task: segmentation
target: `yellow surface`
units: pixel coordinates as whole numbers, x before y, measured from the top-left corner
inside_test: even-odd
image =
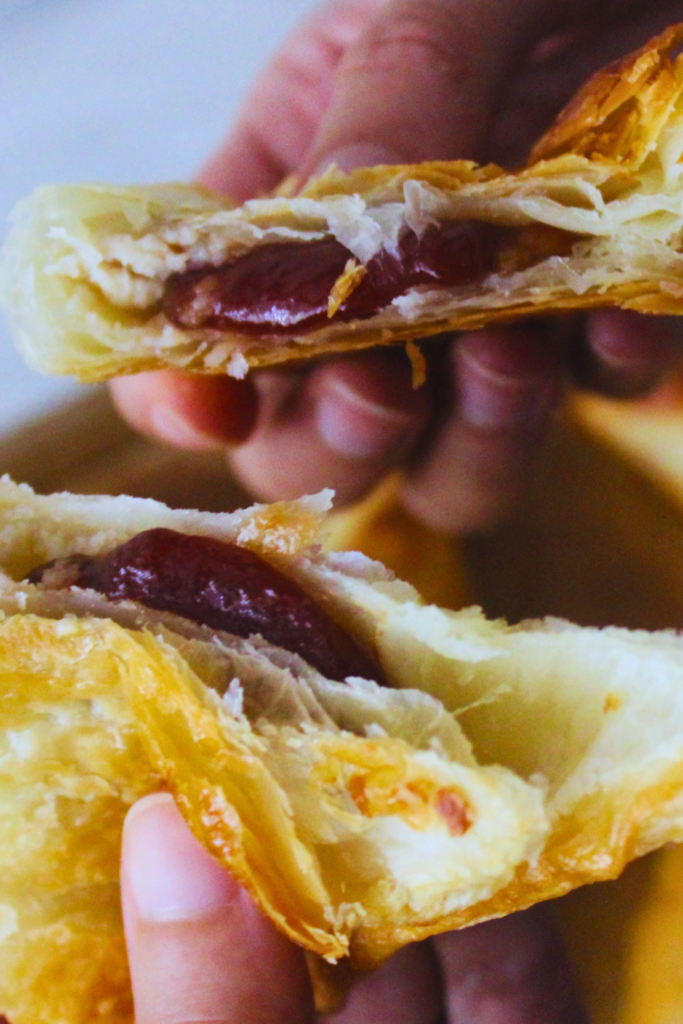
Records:
[[[622,951],[611,1002],[600,1007],[599,1024],[616,1021],[620,1024],[683,1024],[683,847],[671,847],[650,858],[646,873],[642,868],[637,887],[629,879],[610,904],[608,914],[600,892],[590,901],[591,909],[602,920],[611,916],[612,925],[610,943],[601,948]],[[610,451],[634,467],[661,495],[664,503],[683,521],[683,394],[679,386],[671,385],[661,396],[632,406],[591,396],[581,398],[575,405],[576,418]],[[583,963],[584,977],[594,995],[603,995],[593,975],[599,975],[600,958],[599,954],[587,971]],[[643,532],[642,545],[657,547],[657,529]]]
[[[643,901],[634,914],[628,936],[630,959],[626,983],[624,1024],[679,1024],[683,1019],[683,846],[660,851],[651,882]]]

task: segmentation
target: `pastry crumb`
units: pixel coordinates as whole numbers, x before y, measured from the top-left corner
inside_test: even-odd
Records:
[[[411,364],[412,372],[412,386],[414,390],[422,386],[426,380],[426,360],[423,353],[417,344],[414,341],[410,340],[405,343],[405,350]]]

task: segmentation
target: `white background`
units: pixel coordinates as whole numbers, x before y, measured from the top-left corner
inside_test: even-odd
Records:
[[[314,0],[0,0],[0,234],[4,235],[6,217],[15,202],[41,183],[97,180],[121,183],[141,183],[188,177],[222,136],[251,80],[287,32],[315,5]],[[0,433],[76,394],[77,384],[40,376],[27,369],[15,351],[0,313]]]

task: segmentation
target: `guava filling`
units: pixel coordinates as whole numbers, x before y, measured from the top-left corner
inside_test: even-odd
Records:
[[[94,590],[111,600],[130,600],[156,610],[172,612],[194,622],[244,638],[258,634],[271,643],[298,655],[329,680],[342,681],[349,677],[361,677],[386,685],[379,663],[299,585],[251,550],[210,537],[182,534],[164,527],[142,532],[99,558],[77,554],[34,568],[27,577],[28,581],[48,589],[65,589],[73,586]]]
[[[429,226],[419,238],[411,229],[402,234],[395,253],[384,247],[364,265],[358,264],[350,250],[332,236],[310,242],[293,241],[259,246],[221,265],[190,268],[169,278],[162,301],[162,310],[169,321],[182,330],[207,329],[253,333],[284,334],[303,333],[333,323],[369,319],[390,305],[394,300],[416,286],[453,287],[477,284],[499,268],[500,258],[519,230],[476,221],[455,221]]]

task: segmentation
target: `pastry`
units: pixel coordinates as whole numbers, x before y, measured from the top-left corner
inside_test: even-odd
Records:
[[[250,367],[386,344],[405,343],[419,379],[423,366],[415,339],[551,311],[617,306],[642,312],[678,314],[683,308],[682,182],[683,124],[679,107],[683,84],[682,25],[676,25],[633,54],[591,78],[533,150],[527,166],[514,173],[462,161],[374,167],[343,174],[333,167],[294,196],[280,195],[252,200],[239,207],[199,186],[175,184],[139,188],[93,185],[45,187],[18,205],[2,259],[0,291],[20,348],[34,367],[91,381],[163,366],[243,377]]]
[[[683,835],[683,640],[676,634],[581,628],[554,619],[511,626],[486,620],[478,608],[452,613],[427,604],[380,565],[356,553],[324,554],[320,546],[329,494],[226,514],[173,511],[154,501],[120,497],[40,496],[6,478],[0,484],[0,737],[3,771],[0,792],[0,1011],[14,1024],[129,1020],[131,1012],[117,888],[120,829],[126,809],[139,796],[166,785],[201,842],[233,871],[276,925],[311,954],[321,1005],[334,994],[335,972],[370,969],[407,942],[512,911],[594,880],[615,877],[630,859]],[[230,578],[237,581],[246,620],[235,618]],[[331,636],[332,658],[317,642]]]

